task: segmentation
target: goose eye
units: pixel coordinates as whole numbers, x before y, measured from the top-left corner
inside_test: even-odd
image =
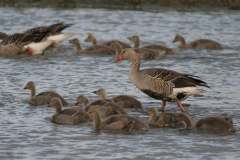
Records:
[[[125,51],[122,52],[125,53]]]

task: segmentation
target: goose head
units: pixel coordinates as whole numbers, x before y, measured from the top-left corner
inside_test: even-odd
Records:
[[[35,85],[33,81],[29,81],[25,87],[23,88],[25,89],[27,89],[32,90],[30,89],[35,88]]]
[[[55,97],[54,98],[53,97],[47,107],[51,107],[61,111],[62,107],[62,103],[60,99],[61,98]]]
[[[83,41],[86,42],[92,42],[96,39],[94,35],[93,34],[89,34],[88,37]]]
[[[172,43],[179,42],[180,42],[184,39],[182,35],[178,34],[175,36],[175,38]]]
[[[180,113],[179,115],[178,113],[177,119],[176,117],[175,122],[182,123],[182,124],[186,124],[186,121],[190,120],[190,117],[185,113]]]
[[[156,116],[158,113],[158,111],[156,107],[151,107],[153,108],[149,108],[148,113],[150,116]]]
[[[75,45],[79,43],[80,43],[78,38],[73,38],[75,39],[69,40],[69,43],[71,43]]]
[[[99,114],[97,110],[95,109],[91,109],[90,112],[89,110],[87,114],[90,118],[95,119],[100,116],[99,115]]]
[[[122,60],[131,59],[135,56],[139,56],[138,55],[132,48],[126,48],[128,49],[124,49],[121,53],[117,59],[116,58],[114,62],[117,62]]]
[[[79,104],[83,104],[86,105],[89,101],[87,97],[83,94],[80,94],[77,98],[77,103],[76,101],[75,106]]]
[[[99,90],[92,92],[96,94],[103,99],[105,99],[106,95],[106,90],[104,89],[97,89]]]
[[[139,36],[135,35],[131,37],[127,37],[127,39],[131,40],[130,41],[134,42],[134,43],[139,41]]]

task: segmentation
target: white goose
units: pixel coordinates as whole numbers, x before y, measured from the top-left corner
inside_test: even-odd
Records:
[[[127,48],[129,49],[124,49],[120,55],[114,62],[117,62],[123,60],[130,59],[132,62],[132,66],[130,72],[130,79],[135,86],[140,90],[149,96],[156,99],[164,101],[160,110],[164,110],[167,101],[170,102],[177,102],[177,103],[184,113],[185,111],[180,101],[187,99],[191,95],[202,93],[207,91],[201,89],[196,86],[204,86],[210,88],[205,82],[196,78],[196,76],[186,74],[182,74],[177,72],[165,69],[157,68],[147,69],[141,70],[139,69],[140,65],[140,60],[138,55],[133,49]]]
[[[29,44],[24,46],[24,48],[25,48],[27,49],[28,47],[29,53],[27,54],[32,55],[36,55],[43,54],[43,51],[48,47],[53,44],[54,44],[53,41],[42,41],[44,42],[39,42],[37,43],[33,42]]]

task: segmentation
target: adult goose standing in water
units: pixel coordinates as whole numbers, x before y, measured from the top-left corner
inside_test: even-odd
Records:
[[[110,46],[111,46],[112,43],[117,42],[120,44],[123,49],[127,48],[131,48],[131,46],[124,42],[117,40],[110,40],[112,41],[107,41],[99,44]],[[87,38],[86,37],[85,42],[92,42],[92,45],[97,45],[97,41],[94,35],[93,34],[89,34]]]
[[[223,117],[206,117],[201,119],[195,124],[193,124],[190,118],[187,114],[183,113],[181,113],[177,116],[176,121],[176,122],[184,124],[185,128],[190,129],[194,129],[207,131],[212,132],[219,132],[223,133],[227,132],[231,132],[235,131],[232,120],[231,118]]]
[[[195,49],[222,49],[222,45],[219,43],[215,41],[208,39],[198,39],[192,42],[188,43],[185,42],[185,40],[182,35],[178,34],[175,36],[175,40],[174,38],[173,43],[178,42],[180,42],[180,48],[184,48],[185,49],[189,48],[190,50],[190,48]]]
[[[47,107],[50,107],[55,108],[55,112],[52,116],[51,118],[51,122],[56,123],[64,124],[68,124],[72,125],[82,123],[88,122],[92,122],[92,119],[88,116],[86,112],[83,111],[83,109],[66,109],[62,110],[62,101],[57,97],[54,98],[53,97]]]
[[[181,102],[187,98],[191,95],[202,93],[206,91],[199,88],[196,86],[202,86],[210,88],[205,82],[192,75],[187,74],[183,74],[170,70],[159,68],[146,69],[142,70],[139,69],[140,65],[140,60],[138,54],[132,49],[124,49],[118,58],[113,62],[117,62],[123,60],[130,59],[132,62],[132,66],[130,72],[130,79],[133,84],[140,90],[149,96],[156,99],[164,101],[161,108],[163,111],[166,105],[166,102],[177,102],[178,106],[185,112],[185,110],[181,103]]]
[[[110,99],[107,99],[113,102],[118,104],[120,106],[124,108],[142,108],[142,106],[141,102],[136,99],[133,97],[126,95],[120,95],[116,96]],[[92,92],[96,94],[100,97],[100,98],[106,100],[107,98],[106,94],[106,90],[104,89],[97,89],[99,90]]]
[[[31,91],[31,95],[28,101],[29,104],[34,105],[48,105],[50,102],[52,98],[57,97],[61,100],[63,106],[67,106],[68,104],[64,98],[57,93],[53,91],[50,91],[42,92],[36,95],[36,89],[35,85],[33,81],[29,81],[25,87],[23,88],[25,89],[29,89]]]
[[[164,56],[162,55],[165,55],[165,51],[155,50],[150,49],[146,48],[134,48],[134,52],[135,50],[138,54],[140,59],[160,59]],[[121,45],[117,42],[115,42],[111,44],[111,49],[116,51],[116,55],[117,57],[121,54],[122,50],[122,49]]]
[[[155,44],[152,44],[144,46],[141,48],[145,48],[157,50],[164,50],[165,52],[165,54],[175,54],[179,51],[178,50],[172,49],[161,45]],[[140,40],[139,36],[135,35],[131,37],[127,37],[127,39],[128,39],[133,42],[134,42],[134,44],[133,48],[139,48]]]
[[[138,130],[142,130],[147,131],[148,129],[146,125],[144,123],[133,117],[128,115],[116,115],[112,116],[101,122],[101,119],[99,114],[97,110],[93,109],[91,109],[88,113],[89,117],[93,119],[93,125],[95,129],[114,129],[127,131]]]
[[[82,104],[84,105],[83,109],[86,113],[87,112],[92,109],[94,109],[98,110],[99,114],[100,114],[101,118],[105,118],[113,115],[122,114],[127,114],[127,112],[120,106],[114,103],[110,100],[106,100],[100,99],[90,102],[88,98],[83,94],[80,94],[77,99],[77,101],[75,105]]]
[[[69,43],[73,44],[76,48],[77,53],[79,53],[93,54],[94,53],[99,54],[103,53],[104,54],[114,54],[114,50],[113,52],[110,47],[105,45],[93,45],[89,47],[85,48],[87,49],[82,49],[80,42],[78,38],[75,38],[69,41]]]

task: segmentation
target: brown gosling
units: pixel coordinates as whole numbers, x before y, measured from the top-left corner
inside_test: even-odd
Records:
[[[52,97],[51,101],[47,107],[50,107],[55,108],[55,112],[52,116],[51,118],[51,122],[55,123],[64,124],[68,124],[72,125],[82,123],[88,122],[92,122],[92,119],[82,110],[84,109],[68,109],[62,110],[62,104],[61,100],[57,97],[53,98]]]
[[[201,119],[195,124],[193,124],[189,116],[185,113],[180,113],[177,117],[177,122],[180,123],[184,124],[185,128],[189,129],[193,129],[202,130],[210,132],[215,132],[222,133],[231,132],[235,131],[234,127],[232,123],[232,119],[231,118],[219,117],[206,117]]]
[[[129,131],[136,130],[144,130],[144,131],[148,130],[147,126],[142,122],[135,118],[128,115],[116,115],[112,116],[101,122],[101,119],[99,114],[97,110],[95,109],[91,109],[88,113],[89,117],[93,119],[93,125],[95,129],[113,129]]]
[[[33,81],[29,81],[25,87],[23,88],[25,89],[29,89],[31,91],[31,95],[28,101],[29,104],[34,105],[48,105],[50,102],[52,98],[56,97],[60,98],[61,102],[62,102],[63,106],[67,106],[68,104],[64,98],[57,93],[53,91],[50,91],[42,92],[36,95],[36,89],[35,85]]]
[[[185,40],[182,35],[178,34],[175,37],[175,38],[172,43],[179,42],[180,42],[180,48],[184,48],[187,49],[185,48],[200,49],[222,49],[222,45],[219,43],[215,41],[208,39],[198,39],[192,42],[188,43],[185,42]]]

